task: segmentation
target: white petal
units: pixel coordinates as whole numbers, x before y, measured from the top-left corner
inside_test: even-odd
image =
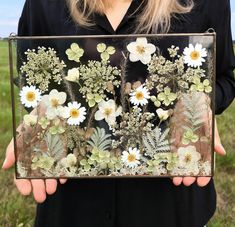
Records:
[[[104,116],[100,110],[98,110],[95,114],[95,120],[99,121],[104,119]]]
[[[130,56],[129,57],[131,62],[136,62],[140,60],[139,56],[136,54],[130,53]]]
[[[59,104],[61,105],[65,103],[67,98],[67,94],[64,92],[60,92],[59,95]]]
[[[136,45],[137,47],[136,42],[132,42],[127,45],[127,50],[131,53],[136,53]]]
[[[202,48],[202,44],[197,43],[195,46],[195,50],[199,52],[201,52]]]
[[[122,114],[122,106],[119,106],[117,109],[115,115],[116,113],[116,117]]]
[[[144,64],[148,64],[151,60],[151,55],[142,55],[141,59],[139,60]]]
[[[147,44],[147,38],[143,37],[138,37],[136,40],[137,45],[146,46]]]
[[[150,44],[147,44],[146,49],[147,53],[151,54],[150,55],[156,52],[156,46],[152,44],[148,43]]]

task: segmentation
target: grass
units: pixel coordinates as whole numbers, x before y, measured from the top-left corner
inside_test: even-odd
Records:
[[[224,113],[223,115],[217,117],[218,125],[223,145],[227,151],[227,155],[225,158],[217,157],[216,167],[215,182],[217,190],[217,196],[218,200],[216,213],[208,225],[210,227],[231,227],[235,226],[235,157],[235,135],[234,131],[235,121],[235,101]],[[13,168],[9,171],[5,172],[1,171],[0,176],[1,187],[0,188],[0,226],[7,227],[23,227],[33,226],[35,211],[35,204],[31,196],[29,197],[24,197],[20,196],[15,187],[13,181]],[[5,154],[6,147],[12,136],[11,125],[10,87],[9,81],[8,56],[7,42],[1,40],[0,45],[0,113],[0,165],[3,162]]]

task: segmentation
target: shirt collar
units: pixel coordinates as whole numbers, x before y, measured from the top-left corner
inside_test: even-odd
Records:
[[[139,13],[142,7],[140,7],[141,3],[143,3],[143,0],[132,0],[132,1],[125,15],[115,31],[112,27],[106,15],[101,15],[97,13],[94,13],[92,18],[96,24],[98,26],[102,27],[107,33],[111,34],[115,34],[119,33],[119,31],[130,19],[134,19]]]

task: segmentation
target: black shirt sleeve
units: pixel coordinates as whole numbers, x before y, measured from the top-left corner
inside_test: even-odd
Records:
[[[211,27],[215,29],[217,34],[217,42],[216,47],[217,51],[216,58],[216,72],[217,70],[216,77],[216,102],[215,113],[220,114],[230,105],[233,100],[235,96],[235,81],[233,71],[235,68],[235,60],[233,47],[231,27],[231,13],[230,0],[218,1],[208,1],[210,2],[209,6],[211,11],[208,10],[209,20]]]

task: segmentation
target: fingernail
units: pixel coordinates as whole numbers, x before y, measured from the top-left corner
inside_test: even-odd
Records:
[[[226,151],[223,145],[221,144],[222,149],[223,148],[224,155],[226,155]]]
[[[6,164],[7,160],[5,159],[2,166],[2,169],[4,169]]]

